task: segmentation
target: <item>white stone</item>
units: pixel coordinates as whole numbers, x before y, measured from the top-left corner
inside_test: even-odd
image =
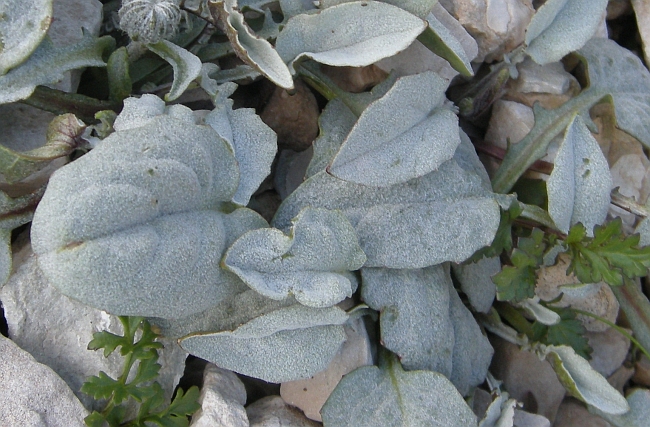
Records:
[[[562,403],[557,414],[553,427],[612,427],[609,423],[600,417],[590,413],[582,403],[575,399],[571,398],[567,398],[565,402]]]
[[[512,143],[516,143],[522,140],[530,131],[534,124],[534,116],[532,108],[518,102],[502,100],[497,100],[492,107],[492,114],[485,137],[486,141],[506,150],[508,142]]]
[[[325,371],[316,374],[312,378],[282,383],[280,390],[281,396],[286,402],[303,410],[308,418],[318,421],[322,421],[320,411],[323,405],[336,386],[344,375],[359,367],[373,364],[369,338],[361,318],[354,320],[345,326],[347,339],[342,346]]]
[[[543,267],[538,271],[535,292],[538,297],[545,301],[555,300],[562,292],[563,298],[555,305],[561,307],[569,307],[589,312],[614,323],[618,315],[619,309],[619,303],[608,285],[602,283],[581,285],[578,279],[573,274],[565,275],[571,259],[566,254],[560,254],[555,265],[547,267]],[[589,316],[578,315],[577,317],[583,324],[588,331],[597,332],[602,332],[609,329],[608,325]]]
[[[524,42],[525,30],[534,13],[531,0],[440,0],[441,5],[463,25],[469,34],[473,36],[478,44],[478,56],[474,59],[478,62],[489,62],[502,59],[504,53],[509,52]]]
[[[428,71],[433,71],[444,78],[450,80],[458,74],[447,61],[432,52],[420,42],[416,40],[405,50],[393,56],[379,61],[376,65],[387,72],[392,72],[398,76],[412,75]],[[478,46],[476,42],[459,22],[453,17],[440,4],[436,4],[432,12],[436,19],[438,19],[461,44],[466,55],[470,61],[476,57],[478,53]]]
[[[572,83],[575,79],[571,74],[565,71],[561,63],[553,63],[544,65],[540,65],[528,58],[517,66],[519,74],[517,79],[514,82],[513,88],[517,91],[523,93],[544,93],[558,95],[565,94],[570,88]]]
[[[590,365],[605,377],[612,375],[624,362],[628,353],[630,345],[630,340],[612,327],[603,332],[587,332],[584,336],[588,339],[589,345],[593,350],[591,356]]]
[[[246,391],[242,382],[233,372],[219,368],[213,364],[208,363],[205,368],[203,380],[203,385],[199,399],[202,408],[193,415],[190,427],[249,427],[249,422],[246,411],[243,406],[246,402]]]
[[[87,346],[92,339],[92,333],[105,330],[117,334],[123,334],[121,325],[117,317],[80,303],[65,296],[47,283],[39,268],[29,245],[14,255],[14,272],[9,281],[0,291],[0,296],[7,321],[10,338],[22,348],[32,354],[36,360],[47,365],[61,376],[84,404],[88,407],[94,409],[92,399],[79,391],[86,378],[102,371],[116,379],[121,373],[124,360],[117,350],[106,359],[101,351],[88,351]],[[161,340],[165,348],[159,351],[161,368],[158,381],[165,392],[166,399],[170,399],[173,391],[184,371],[186,354],[174,340]]]
[[[307,418],[297,409],[290,406],[279,396],[268,396],[255,402],[247,407],[247,411],[250,422],[250,427],[317,427],[322,425]]]
[[[83,406],[63,380],[50,368],[38,362],[28,353],[20,348],[12,341],[0,335],[0,426],[69,427],[84,426],[84,419],[89,413]]]

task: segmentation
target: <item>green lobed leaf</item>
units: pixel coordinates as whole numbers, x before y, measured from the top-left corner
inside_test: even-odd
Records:
[[[369,105],[363,112],[343,143],[338,153],[328,168],[328,172],[341,179],[362,185],[384,187],[402,183],[422,176],[437,169],[443,162],[451,159],[460,142],[457,116],[443,105],[448,82],[432,72],[426,72],[418,75],[403,77],[396,82],[386,95]]]
[[[13,69],[0,77],[0,104],[15,102],[29,97],[38,85],[46,85],[58,82],[66,71],[87,67],[101,67],[106,65],[102,58],[103,53],[112,49],[115,44],[114,38],[108,36],[97,38],[86,33],[80,42],[62,47],[55,47],[49,38],[45,38],[27,60],[19,67]]]
[[[23,63],[38,46],[46,35],[52,20],[53,0],[24,1],[20,0],[4,0],[0,4],[0,41],[0,76],[4,75],[11,69]]]
[[[365,255],[359,246],[354,230],[345,217],[339,212],[307,207],[293,221],[293,225],[287,236],[277,229],[267,228],[249,231],[235,241],[227,251],[222,262],[226,268],[234,273],[253,289],[263,295],[273,299],[283,299],[292,294],[299,303],[313,307],[329,307],[352,295],[354,285],[344,272],[358,270],[366,261]]]
[[[310,15],[304,14],[291,17],[276,40],[276,51],[294,73],[297,62],[310,58],[318,62],[334,66],[362,66],[369,65],[382,59],[391,56],[408,47],[426,27],[425,21],[397,7],[385,3],[369,0],[340,4]]]
[[[643,143],[646,147],[650,147],[650,111],[646,107],[650,102],[650,72],[636,55],[611,40],[603,38],[595,38],[590,40],[577,53],[586,67],[589,87],[609,93],[615,108],[617,126]]]
[[[219,15],[220,19],[225,25],[226,33],[238,57],[277,85],[286,89],[293,89],[293,79],[289,70],[276,50],[268,41],[254,34],[246,23],[243,14],[238,10],[237,0],[219,0],[209,2],[209,7]]]
[[[227,98],[230,92],[221,90],[216,99],[216,107],[205,118],[206,124],[210,126],[224,139],[230,144],[237,160],[240,173],[240,178],[237,190],[231,200],[237,204],[243,206],[247,205],[252,195],[258,188],[262,182],[271,173],[271,167],[277,151],[277,135],[260,118],[252,108],[241,108],[233,110],[233,101]]]
[[[570,346],[549,346],[547,349],[546,358],[550,363],[562,384],[572,396],[609,414],[619,415],[629,411],[630,407],[624,397],[608,383],[606,379],[589,365],[589,362],[577,354]]]
[[[609,207],[610,199],[610,193],[613,183],[608,164],[597,142],[588,129],[581,117],[577,115],[567,128],[564,138],[556,155],[553,170],[547,182],[548,202],[548,211],[560,231],[567,233],[571,225],[580,222],[589,230],[604,221]]]
[[[180,345],[191,354],[210,361],[220,367],[270,382],[283,382],[307,378],[326,368],[346,338],[342,325],[347,319],[345,312],[335,307],[317,309],[296,304],[291,306],[274,310],[253,319],[231,331],[192,334],[180,340]]]
[[[493,276],[492,279],[497,288],[497,298],[501,301],[521,301],[534,296],[534,291],[536,280],[536,272],[543,261],[543,256],[546,249],[546,245],[544,241],[544,233],[538,229],[534,229],[530,238],[520,238],[518,242],[518,247],[514,249],[510,257],[512,264],[504,266],[501,272]]]
[[[290,220],[303,208],[307,206],[341,210],[353,226],[359,238],[360,246],[368,258],[367,267],[418,268],[438,264],[445,261],[462,262],[478,249],[489,244],[494,237],[499,222],[499,208],[482,177],[474,172],[472,161],[462,159],[468,152],[457,150],[456,157],[442,164],[438,170],[406,183],[384,188],[374,188],[342,181],[322,171],[307,180],[286,199],[278,210],[274,219],[274,226],[281,229],[290,225]],[[474,151],[470,156],[477,157]]]
[[[141,315],[176,318],[203,311],[245,287],[235,276],[220,269],[219,261],[226,248],[245,231],[267,225],[259,215],[247,209],[238,209],[228,215],[211,209],[216,205],[231,200],[238,185],[238,172],[235,158],[227,142],[208,126],[195,125],[192,111],[180,105],[170,107],[167,114],[157,114],[159,108],[148,98],[141,102],[126,103],[124,119],[115,121],[116,131],[89,153],[59,170],[53,175],[33,220],[32,243],[43,272],[60,291],[87,304],[120,315]],[[146,107],[134,114],[140,104]]]
[[[588,360],[593,350],[589,345],[588,340],[585,336],[586,330],[581,322],[577,320],[575,312],[568,308],[548,307],[559,315],[560,320],[557,324],[547,325],[537,321],[533,323],[532,328],[534,334],[528,337],[533,341],[540,342],[546,345],[554,345],[558,346],[563,345],[570,346],[580,356]]]
[[[602,280],[612,286],[621,286],[625,280],[646,275],[647,270],[650,266],[650,247],[639,247],[639,235],[626,236],[622,229],[622,222],[619,217],[604,225],[594,227],[594,238],[586,237],[586,228],[581,224],[577,224],[571,228],[566,240],[571,256],[571,261],[567,273],[573,272],[582,283],[596,283]]]
[[[165,101],[173,101],[182,95],[191,83],[201,74],[202,66],[201,61],[197,56],[181,47],[167,40],[160,40],[159,42],[151,44],[147,44],[147,48],[163,59],[171,65],[173,69],[174,77],[170,92],[165,95]]]
[[[359,368],[343,377],[321,410],[324,427],[368,427],[373,426],[393,427],[410,426],[465,427],[476,426],[477,422],[474,414],[448,379],[441,374],[429,371],[417,371],[405,372],[395,357],[391,356],[389,360],[380,367],[375,366]]]
[[[559,61],[562,57],[571,52],[580,49],[592,36],[601,23],[608,1],[604,0],[548,0],[538,9],[527,27],[525,40],[526,52],[536,62],[543,65],[549,63]]]

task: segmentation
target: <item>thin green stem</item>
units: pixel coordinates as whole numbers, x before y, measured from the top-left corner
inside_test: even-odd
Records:
[[[634,345],[650,359],[650,354],[642,344],[638,342],[635,338],[624,329],[612,322],[608,320],[587,311],[571,308],[575,313],[595,319],[613,328],[622,335],[629,339]]]

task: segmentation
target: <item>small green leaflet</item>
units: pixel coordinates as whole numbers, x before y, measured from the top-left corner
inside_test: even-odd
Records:
[[[566,273],[574,273],[582,283],[595,283],[603,281],[612,286],[620,286],[627,280],[646,275],[650,264],[650,247],[639,247],[640,235],[625,236],[621,227],[622,222],[620,218],[617,218],[606,225],[594,226],[594,238],[587,237],[585,227],[579,223],[573,226],[570,230],[566,240],[571,258],[571,263]]]
[[[489,258],[497,257],[504,251],[509,251],[513,248],[512,235],[512,225],[514,220],[520,215],[523,210],[522,206],[515,201],[510,206],[507,210],[502,209],[501,211],[500,222],[492,244],[477,251],[467,262],[476,262],[484,257]]]
[[[572,347],[577,354],[588,360],[593,350],[588,344],[588,340],[584,335],[586,331],[581,322],[577,320],[575,312],[568,308],[547,307],[560,315],[561,320],[558,324],[547,326],[537,321],[532,324],[533,335],[528,337],[533,341],[537,341],[547,345],[557,345],[555,346],[566,345]]]
[[[529,238],[520,238],[518,244],[517,248],[513,250],[511,257],[512,266],[504,266],[501,272],[491,278],[497,287],[497,298],[501,301],[520,301],[534,296],[534,289],[536,281],[536,271],[543,261],[543,256],[547,245],[544,241],[544,232],[538,229],[534,229]]]
[[[126,358],[123,371],[118,379],[113,379],[103,372],[89,378],[81,387],[81,391],[96,399],[104,399],[108,401],[103,412],[94,411],[84,420],[89,427],[117,426],[145,426],[151,423],[165,427],[188,427],[188,417],[201,407],[197,402],[199,391],[197,387],[191,387],[185,395],[180,389],[169,406],[165,407],[164,390],[155,380],[158,376],[161,366],[158,362],[158,349],[164,346],[156,340],[158,335],[152,331],[149,323],[141,317],[123,317],[119,317],[124,329],[124,336],[115,335],[106,331],[95,333],[88,347],[89,350],[103,349],[106,357],[120,347],[120,354]],[[135,419],[125,422],[126,408],[122,403],[130,399],[139,403],[139,409]],[[127,382],[131,369],[138,360],[137,370],[133,380]],[[141,331],[140,339],[135,341],[137,331]]]

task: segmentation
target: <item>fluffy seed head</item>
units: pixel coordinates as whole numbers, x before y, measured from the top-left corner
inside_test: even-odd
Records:
[[[120,28],[127,33],[132,40],[147,43],[155,43],[163,39],[168,39],[174,36],[178,30],[181,18],[181,12],[176,0],[122,0],[122,6],[118,12]]]

